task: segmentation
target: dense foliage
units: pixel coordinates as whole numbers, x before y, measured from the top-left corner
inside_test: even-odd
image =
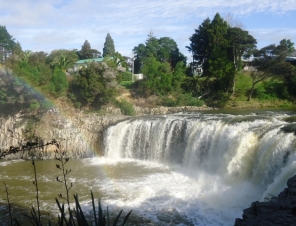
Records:
[[[85,40],[84,44],[82,46],[80,51],[78,51],[79,60],[80,59],[90,59],[100,57],[101,55],[100,51],[96,50],[97,49],[92,49],[90,43],[89,44],[88,40]]]
[[[186,65],[187,58],[180,52],[176,42],[170,37],[155,37],[151,31],[145,42],[133,47],[134,59],[126,57],[115,51],[114,41],[108,32],[106,37],[103,50],[104,62],[94,63],[85,63],[83,67],[76,64],[77,60],[84,60],[101,57],[101,52],[91,48],[90,44],[86,39],[80,50],[68,50],[62,49],[54,50],[49,54],[42,51],[36,52],[22,49],[21,45],[8,33],[5,26],[0,26],[0,60],[8,70],[3,69],[0,96],[1,105],[18,103],[27,107],[32,110],[37,110],[44,106],[51,106],[32,92],[37,90],[50,99],[64,97],[68,98],[78,107],[99,108],[103,105],[112,104],[123,109],[128,105],[124,102],[115,101],[119,93],[119,85],[122,81],[134,96],[148,98],[152,96],[159,99],[153,103],[171,106],[186,105],[201,105],[204,101],[208,104],[223,106],[231,100],[250,100],[254,97],[260,100],[270,100],[275,98],[292,101],[296,98],[296,93],[294,88],[296,84],[296,61],[293,57],[287,60],[287,56],[295,56],[294,43],[287,39],[281,40],[279,44],[272,44],[260,49],[256,49],[256,39],[247,31],[236,25],[234,27],[217,13],[212,20],[207,17],[189,38],[190,43],[187,47],[193,58],[193,62]],[[243,67],[251,64],[253,72],[243,72]],[[194,73],[195,68],[201,68],[198,74]],[[8,85],[8,81],[14,81],[12,85]],[[241,81],[248,81],[242,86]],[[141,75],[135,76],[131,72]],[[14,76],[7,76],[11,72]],[[244,73],[246,77],[240,76]],[[128,114],[132,114],[124,110]]]
[[[103,51],[103,57],[109,56],[113,56],[115,52],[115,49],[114,42],[110,34],[108,33],[105,40]]]
[[[247,33],[249,32],[237,27],[232,27],[217,13],[212,21],[208,18],[204,21],[190,38],[191,44],[187,47],[193,56],[193,64],[201,65],[203,69],[203,76],[213,79],[211,90],[221,90],[224,92],[230,92],[235,93],[235,82],[237,74],[242,68],[242,57],[250,57],[256,46],[256,39]]]
[[[115,69],[108,62],[100,63],[90,62],[87,66],[80,69],[78,73],[73,82],[73,89],[75,94],[82,97],[85,104],[91,105],[97,107],[111,102],[117,94],[116,88],[118,83],[117,82],[117,73]]]
[[[3,64],[12,52],[16,44],[14,39],[8,32],[5,26],[1,26],[0,24],[0,63]]]
[[[145,60],[150,57],[154,57],[157,61],[162,62],[166,62],[174,69],[178,62],[182,61],[185,65],[187,60],[186,58],[179,50],[175,41],[172,39],[168,37],[163,37],[159,39],[156,38],[153,34],[154,33],[150,33],[147,40],[146,40],[145,44],[139,44],[138,46],[134,47],[135,58],[135,73],[140,73],[141,69],[145,63]]]

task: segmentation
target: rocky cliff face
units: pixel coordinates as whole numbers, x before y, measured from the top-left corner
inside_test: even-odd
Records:
[[[74,109],[65,109],[59,110],[54,108],[46,112],[32,115],[19,113],[7,116],[0,116],[0,151],[19,146],[30,140],[30,137],[38,137],[40,144],[44,144],[54,139],[60,142],[61,146],[61,150],[67,150],[68,154],[73,158],[89,157],[103,154],[103,146],[102,148],[103,134],[105,128],[112,124],[128,118],[128,117],[121,114],[120,109],[110,108],[106,110],[106,116],[100,116],[95,113],[91,113],[87,114]],[[175,107],[171,108],[167,107],[148,108],[134,107],[138,116],[162,114],[168,114],[180,112],[191,112],[205,110],[209,110],[209,108],[203,107]],[[20,158],[29,158],[33,156],[38,158],[47,159],[54,158],[54,152],[57,146],[51,145],[47,145],[43,149],[21,152],[15,154],[7,155],[5,159]]]
[[[289,226],[296,225],[296,175],[287,181],[287,188],[276,197],[271,198],[269,202],[252,202],[251,207],[244,210],[243,213],[242,219],[236,218],[234,226],[256,226],[260,225],[277,226],[281,225],[282,226]]]
[[[124,119],[128,117],[121,115],[100,116],[96,114],[90,114],[78,113],[72,115],[59,112],[55,109],[50,110],[37,119],[29,115],[23,115],[20,113],[10,116],[4,116],[0,117],[0,150],[4,151],[12,146],[17,147],[27,142],[31,136],[39,137],[37,141],[41,144],[44,144],[54,139],[60,142],[61,151],[66,149],[71,158],[90,157],[96,155],[102,155],[102,148],[103,132],[106,127],[111,124]],[[26,151],[21,151],[15,154],[7,155],[5,159],[22,158],[29,158],[33,156],[44,159],[49,159],[54,158],[54,151],[58,148],[54,145],[48,145],[38,150]]]

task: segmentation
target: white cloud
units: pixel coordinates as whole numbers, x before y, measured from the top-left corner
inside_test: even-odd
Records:
[[[220,12],[221,15],[225,15],[229,12],[232,12],[234,16],[238,18],[255,13],[265,15],[271,14],[276,15],[295,14],[296,8],[296,0],[263,0],[259,1],[251,0],[240,1],[234,0],[210,0],[206,1],[196,0],[135,0],[115,0],[111,1],[101,0],[49,0],[45,1],[39,0],[13,0],[13,1],[0,1],[0,25],[6,25],[8,30],[22,45],[26,49],[50,51],[53,49],[64,48],[76,48],[80,49],[84,41],[89,40],[93,48],[97,48],[101,51],[108,31],[114,39],[116,49],[124,54],[129,54],[134,47],[140,43],[144,43],[150,30],[154,32],[157,37],[168,36],[176,40],[181,51],[187,55],[189,54],[185,48],[189,43],[189,37],[204,19],[213,17],[216,12]],[[263,26],[260,29],[260,21],[249,28],[251,33],[259,42],[270,41],[278,42],[277,38],[286,37],[296,41],[295,34],[293,28],[289,28],[281,30],[276,27],[267,32]]]
[[[249,33],[253,36],[257,38],[258,42],[258,48],[261,48],[270,44],[279,44],[279,42],[283,39],[289,39],[295,42],[296,40],[296,28],[294,29],[277,28],[275,29],[255,29],[249,30]]]

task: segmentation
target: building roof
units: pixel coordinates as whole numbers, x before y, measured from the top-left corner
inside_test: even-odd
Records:
[[[91,62],[101,62],[105,59],[103,58],[93,58],[91,59],[84,59],[76,61],[75,64],[83,64]]]

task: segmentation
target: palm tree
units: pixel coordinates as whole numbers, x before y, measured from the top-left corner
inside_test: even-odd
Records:
[[[69,66],[73,64],[72,60],[70,60],[67,56],[63,55],[62,55],[59,57],[54,58],[54,59],[51,63],[52,66],[57,67],[64,71],[65,73],[66,71],[69,67]]]

